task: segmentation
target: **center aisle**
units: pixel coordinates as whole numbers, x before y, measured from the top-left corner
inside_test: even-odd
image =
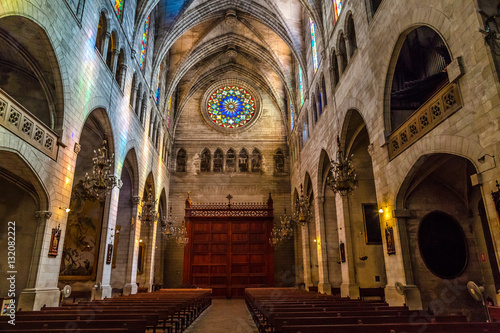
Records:
[[[229,300],[225,299],[213,299],[212,305],[201,314],[198,318],[184,333],[258,333],[257,328],[250,315],[243,299],[233,299]]]

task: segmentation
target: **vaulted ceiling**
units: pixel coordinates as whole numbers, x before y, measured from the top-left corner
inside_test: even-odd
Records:
[[[305,68],[305,56],[302,45],[304,40],[301,25],[304,17],[313,17],[317,23],[318,42],[322,44],[323,29],[320,0],[183,0],[176,1],[164,0],[139,1],[136,18],[136,26],[140,27],[150,12],[155,8],[155,38],[153,66],[153,72],[157,71],[160,64],[167,58],[167,75],[165,96],[169,96],[177,90],[178,96],[176,115],[182,113],[183,106],[197,90],[212,83],[220,74],[232,71],[240,77],[249,79],[270,95],[275,105],[284,115],[287,98],[295,99],[295,68],[297,63]],[[307,85],[307,77],[303,78]]]

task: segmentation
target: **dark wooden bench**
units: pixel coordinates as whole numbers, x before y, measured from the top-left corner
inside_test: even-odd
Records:
[[[32,321],[26,321],[24,320],[16,321],[16,329],[20,330],[39,329],[37,330],[48,329],[65,329],[69,331],[77,331],[81,329],[97,329],[120,328],[125,329],[131,333],[144,333],[146,330],[146,320],[132,320],[128,319],[112,320],[108,319],[106,320],[54,320]],[[0,322],[0,331],[8,331],[13,326],[5,322]]]

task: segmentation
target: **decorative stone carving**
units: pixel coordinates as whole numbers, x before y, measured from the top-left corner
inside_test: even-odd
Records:
[[[226,55],[227,57],[232,59],[236,57],[238,54],[236,50],[233,46],[230,46],[226,51]]]
[[[228,10],[225,15],[225,22],[228,26],[232,26],[236,24],[237,23],[237,19],[236,12],[235,10]]]
[[[36,211],[35,213],[35,217],[37,218],[48,219],[52,216],[52,213],[49,211]]]
[[[79,143],[75,142],[74,149],[74,153],[77,154],[81,151],[81,145]]]
[[[133,196],[132,199],[132,204],[134,205],[138,205],[140,203],[141,197],[139,196]]]
[[[373,157],[374,150],[374,146],[372,142],[371,144],[368,145],[367,150],[370,156]]]

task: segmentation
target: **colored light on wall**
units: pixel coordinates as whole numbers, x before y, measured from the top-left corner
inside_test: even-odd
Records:
[[[149,30],[149,25],[150,17],[149,15],[145,22],[144,27],[144,29],[142,39],[141,50],[140,59],[139,64],[140,62],[141,69],[144,69],[146,55],[147,45],[148,34]]]
[[[336,22],[342,10],[343,5],[342,4],[342,0],[333,0],[334,8],[334,21]]]
[[[156,99],[156,104],[159,105],[160,95],[160,84],[161,68],[161,64],[158,71],[157,82]]]
[[[303,89],[303,85],[302,70],[299,64],[299,84],[300,96],[300,100],[301,106],[302,106],[304,102]]]
[[[115,12],[118,17],[119,20],[121,21],[123,14],[123,7],[125,0],[115,0],[115,4],[114,6]]]
[[[316,72],[318,68],[318,57],[317,53],[316,34],[315,24],[310,17],[310,28],[311,38],[312,54],[312,58],[313,62],[314,72]]]
[[[291,126],[291,130],[293,130],[294,126],[293,111],[293,105],[291,100],[290,103],[290,112]]]
[[[167,111],[167,128],[169,128],[170,115],[171,111],[171,103],[172,97],[171,95],[168,102]]]

